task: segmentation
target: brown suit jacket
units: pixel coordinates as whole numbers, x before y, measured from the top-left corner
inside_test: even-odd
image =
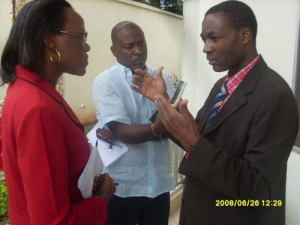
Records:
[[[285,225],[285,194],[287,161],[293,146],[298,129],[298,114],[295,100],[292,91],[282,77],[268,67],[261,56],[258,61],[237,88],[206,130],[204,131],[205,124],[211,110],[213,101],[225,78],[220,79],[213,88],[204,105],[197,114],[196,121],[199,126],[201,137],[188,158],[184,158],[180,165],[179,172],[186,175],[186,179],[182,201],[180,225]]]

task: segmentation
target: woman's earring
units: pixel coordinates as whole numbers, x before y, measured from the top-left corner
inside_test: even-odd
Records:
[[[56,48],[55,51],[57,53],[58,57],[58,61],[56,62],[60,62],[61,58],[61,54],[60,53]],[[53,59],[52,55],[52,51],[50,54],[50,61],[54,63],[56,63]]]

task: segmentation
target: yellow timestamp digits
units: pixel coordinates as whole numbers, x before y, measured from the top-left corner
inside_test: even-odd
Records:
[[[216,200],[215,202],[215,206],[218,207],[256,207],[260,206],[265,207],[279,207],[283,205],[283,204],[282,200],[252,200],[250,199],[246,200],[242,200],[237,199],[233,200]]]
[[[281,200],[261,200],[262,206],[266,206],[267,207],[272,206],[276,207],[279,206],[279,207],[283,205],[281,204],[283,204]]]

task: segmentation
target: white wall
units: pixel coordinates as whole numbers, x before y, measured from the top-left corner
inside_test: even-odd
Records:
[[[116,61],[110,50],[111,42],[110,37],[111,29],[119,22],[126,20],[130,20],[138,24],[144,31],[148,46],[148,57],[147,66],[154,68],[164,66],[164,71],[168,73],[173,73],[181,78],[182,52],[182,33],[183,21],[181,16],[177,16],[158,9],[128,0],[68,0],[74,8],[84,19],[87,32],[89,33],[87,42],[92,47],[89,53],[89,65],[87,68],[87,73],[82,77],[72,76],[68,74],[64,75],[65,87],[65,98],[81,121],[84,123],[95,120],[95,110],[92,98],[92,85],[95,77],[106,69],[114,65]],[[11,25],[10,14],[12,5],[10,0],[0,0],[0,25],[1,29],[0,38],[0,52],[5,44]],[[6,87],[0,87],[0,99],[4,99]]]
[[[244,0],[253,10],[257,18],[258,24],[257,46],[258,52],[262,55],[269,66],[280,74],[292,88],[293,77],[295,49],[297,31],[298,9],[298,0]],[[200,37],[202,20],[206,11],[211,7],[221,2],[220,0],[184,0],[184,36],[183,59],[183,78],[189,82],[184,97],[190,100],[189,107],[194,116],[203,104],[209,93],[213,85],[221,76],[226,75],[226,73],[218,73],[214,72],[206,60],[206,56],[202,51],[204,45]],[[287,198],[286,217],[287,225],[300,225],[300,219],[299,212],[300,206],[300,197],[299,193],[300,187],[300,156],[296,152],[292,152],[288,164]]]

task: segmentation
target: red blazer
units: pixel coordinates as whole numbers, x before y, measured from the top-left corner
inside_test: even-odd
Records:
[[[2,143],[4,168],[9,199],[9,216],[12,224],[21,225],[73,224],[81,225],[86,224],[103,224],[107,219],[107,209],[105,201],[99,198],[83,199],[77,185],[78,179],[89,157],[90,151],[89,145],[83,132],[83,127],[74,113],[57,91],[46,81],[37,74],[17,65],[16,70],[17,78],[9,85],[2,114]]]
[[[3,169],[3,165],[2,152],[2,136],[1,127],[2,126],[1,122],[2,124],[1,119],[1,111],[0,114],[0,171],[4,170]]]

